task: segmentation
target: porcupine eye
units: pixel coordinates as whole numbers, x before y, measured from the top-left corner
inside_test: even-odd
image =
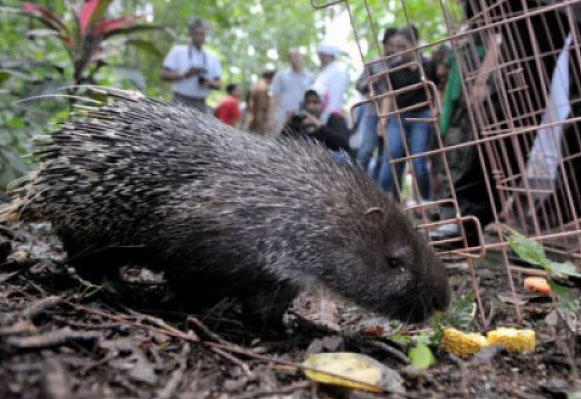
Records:
[[[395,270],[399,269],[403,269],[403,263],[399,258],[391,257],[386,257],[386,263],[389,269]]]

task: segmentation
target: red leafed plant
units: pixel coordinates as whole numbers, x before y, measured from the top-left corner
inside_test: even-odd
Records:
[[[74,16],[72,23],[67,23],[49,9],[30,2],[23,2],[19,8],[11,8],[9,11],[34,17],[43,23],[49,29],[41,32],[35,30],[31,34],[39,33],[43,35],[50,34],[56,36],[62,41],[68,52],[73,64],[73,79],[75,84],[92,83],[94,74],[104,63],[104,59],[107,55],[103,42],[114,35],[127,34],[138,31],[165,28],[155,25],[137,23],[142,16],[131,16],[114,19],[104,19],[104,15],[112,0],[85,0],[80,9],[70,8]],[[132,44],[142,49],[161,55],[152,43],[142,40],[127,40],[126,44]],[[90,64],[93,67],[88,71]]]

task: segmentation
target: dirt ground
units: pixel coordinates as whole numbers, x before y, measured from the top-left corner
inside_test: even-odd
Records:
[[[571,329],[563,328],[550,317],[552,306],[548,298],[519,291],[524,322],[521,327],[533,328],[537,334],[537,347],[533,354],[517,354],[495,349],[485,351],[474,357],[462,360],[436,348],[434,352],[438,363],[421,373],[407,364],[406,349],[387,337],[397,329],[400,334],[410,334],[430,326],[402,326],[367,313],[340,300],[336,301],[339,332],[320,324],[315,311],[316,296],[307,293],[297,300],[286,320],[287,331],[260,333],[244,327],[236,302],[225,300],[203,313],[190,314],[168,305],[166,288],[160,276],[136,267],[124,269],[124,282],[92,286],[79,278],[63,261],[64,256],[57,240],[48,233],[46,226],[0,226],[0,398],[179,398],[183,399],[226,398],[293,398],[511,398],[574,398],[566,393],[580,388],[576,379],[581,366],[581,336],[578,320],[571,320]],[[309,354],[327,351],[349,351],[367,354],[395,370],[403,377],[405,392],[375,394],[329,387],[310,382],[297,367]],[[488,321],[493,326],[517,326],[514,309],[510,301],[507,280],[498,260],[492,254],[476,268]],[[458,297],[471,291],[471,280],[465,262],[448,262],[454,296]],[[516,276],[517,289],[522,286],[522,277]]]

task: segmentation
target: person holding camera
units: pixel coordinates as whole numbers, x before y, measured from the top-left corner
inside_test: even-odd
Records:
[[[188,27],[191,43],[187,45],[178,45],[173,47],[165,58],[160,75],[161,80],[172,82],[173,102],[191,106],[203,112],[207,112],[206,99],[211,89],[220,89],[221,64],[216,56],[203,48],[206,36],[206,23],[201,19],[194,16],[189,22]]]
[[[303,101],[300,107],[299,111],[292,111],[287,114],[287,120],[281,132],[280,137],[291,137],[293,138],[317,141],[323,144],[333,152],[333,157],[340,162],[345,161],[349,159],[349,140],[350,132],[344,117],[337,113],[331,113],[324,124],[322,117],[325,106],[321,91],[314,86],[305,92]]]

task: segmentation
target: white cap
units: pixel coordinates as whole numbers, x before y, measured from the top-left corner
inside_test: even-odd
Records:
[[[318,47],[317,52],[321,54],[324,54],[332,56],[336,56],[339,51],[339,50],[336,46],[329,44],[321,43]]]

